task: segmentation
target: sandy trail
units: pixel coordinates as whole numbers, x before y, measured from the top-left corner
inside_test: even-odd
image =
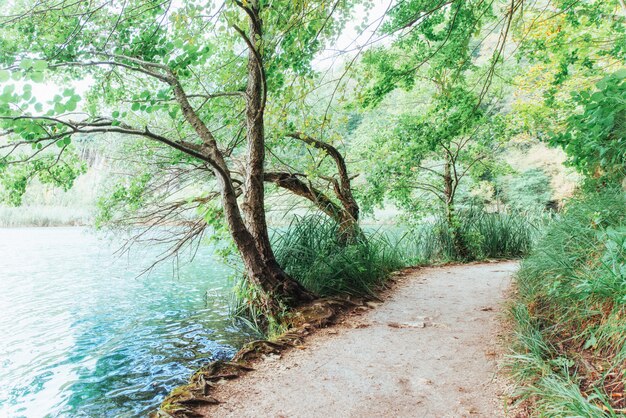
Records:
[[[402,278],[383,304],[359,316],[348,317],[343,324],[318,332],[307,340],[305,349],[288,351],[282,359],[270,358],[255,366],[255,371],[216,390],[211,394],[224,403],[204,409],[206,416],[239,417],[503,417],[504,413],[498,395],[501,386],[497,381],[496,371],[498,315],[504,296],[517,265],[512,262],[495,263],[425,268]]]

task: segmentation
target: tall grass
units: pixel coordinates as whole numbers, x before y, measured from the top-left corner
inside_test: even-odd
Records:
[[[511,371],[519,384],[519,392],[523,399],[532,399],[533,413],[540,416],[572,416],[589,417],[622,416],[626,411],[625,385],[626,381],[626,265],[626,198],[622,190],[613,189],[579,198],[569,203],[564,214],[553,222],[530,256],[523,263],[517,277],[519,293],[511,312],[516,329],[514,353],[511,357]]]
[[[347,245],[339,240],[338,225],[327,218],[318,216],[296,217],[289,227],[275,236],[274,246],[277,259],[285,270],[311,291],[320,296],[327,296],[339,294],[371,294],[390,272],[407,265],[415,265],[458,260],[462,262],[462,258],[456,251],[453,234],[443,219],[438,219],[403,234],[399,237],[379,231],[365,231],[362,237]],[[521,257],[529,252],[545,221],[545,217],[525,214],[489,213],[479,210],[472,209],[459,212],[460,227],[459,231],[469,248],[472,259]]]
[[[469,253],[465,255],[459,254],[455,245],[453,232],[443,218],[437,218],[409,231],[402,239],[402,244],[406,258],[414,264],[427,264],[435,262],[460,261],[491,259],[514,258],[522,257],[528,253],[542,230],[546,222],[546,214],[512,213],[491,213],[476,209],[468,209],[459,211],[457,216],[459,224],[457,230]]]
[[[328,218],[320,216],[296,217],[286,229],[277,231],[273,238],[273,247],[278,262],[288,273],[310,291],[320,297],[343,295],[373,295],[390,273],[408,265],[425,264],[462,259],[456,252],[452,234],[443,220],[423,225],[418,229],[401,235],[376,231],[366,230],[353,241],[346,243],[341,237],[338,225]],[[461,225],[460,230],[471,251],[473,259],[520,257],[528,252],[538,233],[539,228],[532,217],[507,214],[496,214],[473,210],[460,212]],[[242,279],[236,286],[232,309],[233,314],[252,329],[266,334],[279,334],[282,328],[281,318],[268,318],[257,302],[259,291]]]
[[[385,234],[374,232],[365,232],[353,241],[346,243],[342,238],[337,224],[328,218],[317,216],[295,217],[287,229],[275,231],[272,241],[277,260],[284,270],[311,292],[320,297],[333,296],[360,296],[373,295],[389,274],[405,265],[398,248]],[[236,282],[230,307],[233,318],[252,333],[267,338],[282,334],[289,326],[289,309],[283,306],[280,312],[268,315],[262,304],[260,290],[249,283],[243,276]]]
[[[45,227],[68,226],[80,226],[89,225],[93,219],[90,208],[85,208],[54,206],[35,205],[33,206],[26,206],[16,207],[0,206],[0,227]]]
[[[381,284],[389,273],[404,266],[404,261],[397,245],[384,234],[377,232],[366,232],[353,242],[345,243],[339,237],[338,225],[330,219],[318,216],[297,217],[285,231],[276,235],[274,242],[275,253],[278,261],[285,270],[309,290],[320,296],[329,296],[343,294],[358,295],[373,294],[377,286]]]

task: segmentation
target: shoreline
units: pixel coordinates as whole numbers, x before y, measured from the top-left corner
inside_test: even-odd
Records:
[[[291,368],[294,357],[305,363],[320,352],[319,343],[345,335],[372,330],[373,326],[363,323],[365,318],[381,316],[394,304],[396,300],[413,287],[418,286],[418,292],[430,290],[423,287],[425,282],[431,280],[430,275],[441,276],[450,271],[458,273],[467,271],[490,269],[503,265],[506,270],[498,269],[494,271],[507,271],[508,277],[514,263],[506,261],[461,264],[457,263],[425,268],[414,267],[402,270],[391,275],[384,288],[378,295],[381,300],[353,300],[348,308],[344,303],[340,309],[327,311],[319,323],[305,322],[271,342],[256,342],[242,348],[231,362],[214,362],[202,368],[192,376],[188,385],[177,388],[164,400],[159,411],[153,412],[152,417],[181,417],[213,415],[214,408],[222,417],[229,406],[241,402],[251,394],[263,390],[268,380],[278,380],[278,376]],[[405,317],[402,321],[388,322],[376,332],[422,332],[438,332],[437,325],[429,320],[407,322]],[[490,329],[497,334],[500,327],[493,328],[501,320],[493,321],[493,313],[500,312],[506,296],[499,293],[496,308],[479,309],[478,320],[486,314],[491,316]],[[499,356],[498,349],[491,347],[485,355],[490,365]],[[341,346],[337,346],[333,361],[347,360],[346,368],[350,367],[350,359],[342,356]],[[423,344],[437,343],[437,338],[417,342]],[[366,357],[366,362],[377,363],[377,359]],[[273,386],[274,392],[280,392],[283,386]],[[245,408],[236,412],[247,416]],[[274,407],[278,408],[282,401],[276,400]],[[362,338],[356,341],[362,344],[368,344]],[[468,394],[472,389],[472,385],[468,385]],[[502,393],[493,396],[501,399]],[[496,391],[505,392],[499,386]],[[505,287],[508,292],[510,282]],[[479,346],[482,341],[475,341]]]
[[[302,349],[302,344],[311,337],[324,330],[330,329],[337,325],[349,320],[353,316],[362,314],[377,307],[389,297],[406,276],[417,272],[424,267],[418,266],[404,268],[390,274],[375,296],[356,298],[323,298],[301,308],[294,313],[299,325],[270,340],[256,340],[246,344],[228,361],[217,360],[210,363],[196,371],[189,379],[189,383],[174,388],[157,409],[150,414],[149,418],[184,418],[193,416],[195,407],[202,404],[212,405],[219,404],[219,400],[211,396],[212,389],[228,381],[242,377],[255,370],[254,366],[268,358],[279,357],[294,349]]]

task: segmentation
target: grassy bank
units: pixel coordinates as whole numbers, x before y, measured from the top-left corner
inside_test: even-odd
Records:
[[[390,273],[403,267],[407,264],[397,243],[394,243],[384,232],[364,231],[363,235],[348,243],[341,242],[338,225],[327,218],[314,216],[296,219],[284,233],[278,234],[275,240],[275,248],[277,259],[287,272],[295,278],[309,290],[320,296],[333,296],[342,294],[359,295],[374,294],[376,289]]]
[[[426,223],[415,229],[402,232],[382,228],[375,230],[365,229],[359,238],[347,244],[341,241],[337,224],[325,217],[316,216],[296,218],[284,232],[278,234],[273,241],[277,259],[286,271],[311,291],[320,296],[332,296],[344,294],[357,295],[375,294],[376,289],[391,272],[410,265],[426,265],[445,262],[519,258],[527,254],[547,222],[547,217],[541,214],[501,213],[488,213],[481,210],[468,210],[459,212],[460,232],[470,251],[469,259],[462,258],[456,252],[452,234],[443,220]]]
[[[579,198],[569,203],[564,213],[553,222],[530,256],[524,260],[517,277],[519,292],[511,311],[515,329],[514,353],[511,358],[511,371],[518,384],[518,395],[533,416],[566,416],[589,417],[623,416],[626,410],[625,382],[626,378],[626,199],[622,190],[611,190]]]
[[[309,291],[319,297],[342,296],[373,296],[391,273],[408,265],[397,244],[384,233],[367,231],[353,241],[345,242],[341,239],[338,225],[328,218],[320,216],[295,217],[287,228],[275,232],[273,239],[273,246],[276,257],[280,265]],[[232,305],[233,315],[253,330],[269,338],[280,334],[290,327],[290,312],[286,309],[280,317],[267,317],[258,302],[259,293],[244,280],[240,280],[235,287]]]

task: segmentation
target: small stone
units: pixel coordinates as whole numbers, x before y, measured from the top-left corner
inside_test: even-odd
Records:
[[[280,355],[272,353],[268,354],[263,356],[263,361],[267,363],[274,362],[278,361],[281,357]]]

